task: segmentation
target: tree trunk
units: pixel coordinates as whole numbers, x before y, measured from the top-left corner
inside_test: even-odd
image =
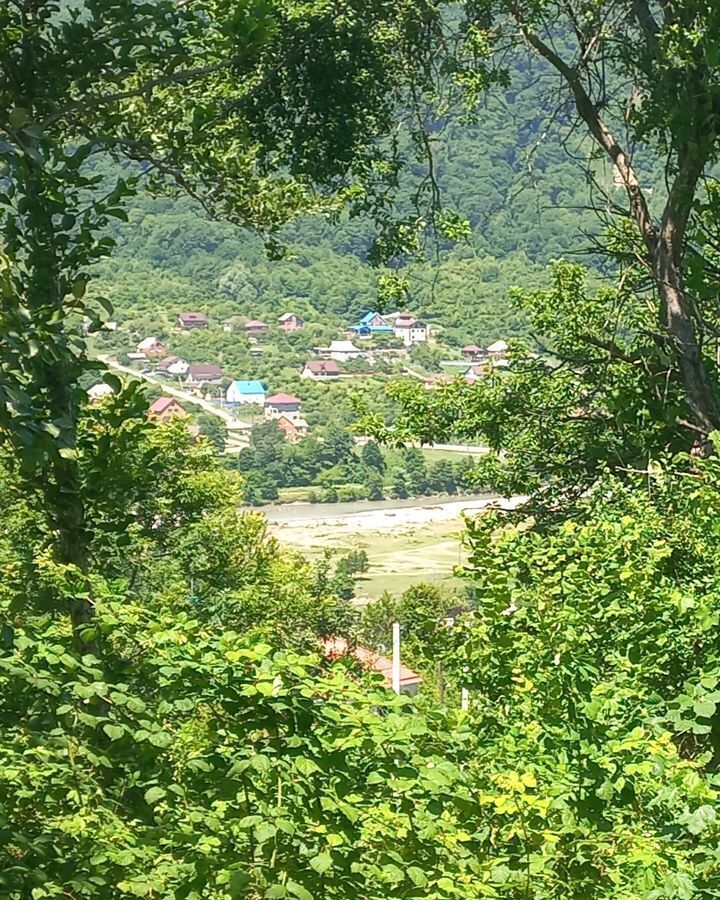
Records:
[[[672,235],[664,228],[658,238],[657,247],[653,261],[653,273],[666,319],[666,326],[678,364],[687,402],[695,424],[699,431],[705,437],[715,430],[720,430],[720,406],[715,388],[710,379],[695,326],[689,314],[687,297],[684,288],[682,270],[675,258]]]

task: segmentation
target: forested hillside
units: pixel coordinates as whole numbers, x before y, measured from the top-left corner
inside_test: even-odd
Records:
[[[599,231],[601,220],[589,206],[585,170],[589,146],[578,139],[568,144],[566,131],[533,72],[519,55],[514,62],[512,91],[493,93],[473,124],[455,121],[432,131],[435,172],[444,203],[470,221],[473,237],[454,246],[426,246],[428,263],[409,265],[409,307],[444,328],[444,339],[459,346],[469,340],[482,342],[527,333],[527,320],[507,299],[511,286],[538,287],[546,281],[545,265],[554,257],[586,259],[591,242],[583,236]],[[304,219],[286,228],[281,236],[289,251],[286,261],[269,261],[260,237],[226,223],[211,220],[187,197],[152,199],[141,193],[129,209],[129,221],[112,229],[118,245],[112,259],[101,264],[98,285],[113,301],[120,324],[133,324],[139,333],[149,333],[174,319],[181,308],[199,308],[219,320],[237,314],[272,320],[290,308],[317,325],[327,325],[326,338],[377,305],[377,272],[366,262],[375,229],[369,220],[331,222],[319,217]],[[406,174],[399,206],[426,173],[417,166]],[[612,192],[612,167],[598,163],[596,172],[599,183]]]

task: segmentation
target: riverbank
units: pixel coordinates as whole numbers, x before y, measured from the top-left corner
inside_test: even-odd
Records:
[[[466,553],[462,540],[465,516],[473,516],[494,505],[509,509],[521,503],[521,498],[504,500],[488,494],[471,497],[446,499],[433,503],[431,499],[400,501],[360,501],[342,504],[302,504],[264,508],[273,535],[284,544],[300,551],[309,558],[319,558],[327,549],[340,556],[353,550],[365,550],[369,560],[369,572],[357,585],[359,602],[368,602],[378,597],[385,591],[400,593],[417,582],[462,587],[453,570],[465,563]]]
[[[493,505],[509,509],[517,505],[521,498],[506,500],[491,494],[480,494],[450,499],[445,495],[399,500],[369,501],[356,501],[344,503],[310,503],[282,504],[263,507],[262,511],[269,521],[279,526],[289,525],[303,527],[323,524],[334,527],[351,527],[358,530],[371,529],[391,530],[408,525],[420,525],[432,522],[458,519],[461,515],[474,513]]]

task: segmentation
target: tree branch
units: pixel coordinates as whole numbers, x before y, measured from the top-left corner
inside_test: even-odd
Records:
[[[613,340],[603,340],[590,335],[585,334],[580,336],[583,341],[599,349],[605,350],[611,358],[623,361],[633,366],[642,365],[643,359],[637,359],[624,352]]]
[[[658,54],[658,36],[659,26],[653,17],[648,5],[647,0],[633,0],[632,7],[634,16],[639,26],[643,32],[649,45],[657,57]]]
[[[41,123],[41,127],[45,129],[71,113],[145,95],[152,92],[155,88],[171,84],[183,84],[232,67],[236,65],[241,61],[241,57],[236,55],[226,60],[208,66],[195,68],[153,78],[135,88],[108,94],[73,101],[50,115]]]
[[[572,90],[578,112],[596,141],[606,152],[617,168],[628,196],[633,216],[639,228],[646,247],[650,253],[654,253],[657,240],[657,233],[635,171],[627,155],[600,117],[596,108],[582,83],[577,69],[569,65],[548,45],[536,34],[528,30],[522,21],[518,18],[518,23],[527,42],[562,75]]]

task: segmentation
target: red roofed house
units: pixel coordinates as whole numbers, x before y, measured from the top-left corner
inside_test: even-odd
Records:
[[[186,411],[174,397],[162,396],[153,402],[149,408],[147,414],[148,418],[161,422],[165,422],[173,418],[187,415]]]
[[[376,671],[382,675],[384,686],[388,689],[392,689],[392,660],[363,647],[357,646],[351,650],[346,639],[338,637],[329,637],[322,640],[322,651],[325,658],[332,661],[342,657],[350,653],[363,668]],[[409,696],[413,696],[417,693],[422,680],[421,676],[401,664],[400,669],[400,692]]]
[[[188,368],[186,383],[189,387],[196,387],[204,385],[217,385],[222,383],[223,375],[221,367],[214,364],[191,364]]]
[[[302,373],[302,377],[318,380],[340,377],[340,370],[336,361],[332,360],[309,360],[305,365]]]
[[[290,333],[303,330],[304,326],[304,322],[302,318],[296,314],[291,312],[288,312],[279,317],[278,322],[279,328],[286,333]]]
[[[424,387],[429,390],[437,389],[440,385],[445,384],[452,383],[454,379],[452,375],[445,373],[442,373],[433,375],[424,381]]]
[[[301,401],[295,396],[284,393],[279,393],[266,399],[264,406],[265,418],[269,420],[278,420],[283,417],[290,421],[294,421],[300,419],[300,413]]]
[[[208,324],[208,320],[204,313],[198,312],[184,312],[179,314],[179,323],[181,327],[186,329],[199,328],[205,328]]]
[[[264,335],[267,331],[268,327],[266,323],[256,320],[250,320],[244,324],[244,331],[247,336],[257,336]]]
[[[475,344],[465,346],[461,350],[461,354],[464,359],[473,362],[480,361],[486,357],[487,353],[482,348]]]

